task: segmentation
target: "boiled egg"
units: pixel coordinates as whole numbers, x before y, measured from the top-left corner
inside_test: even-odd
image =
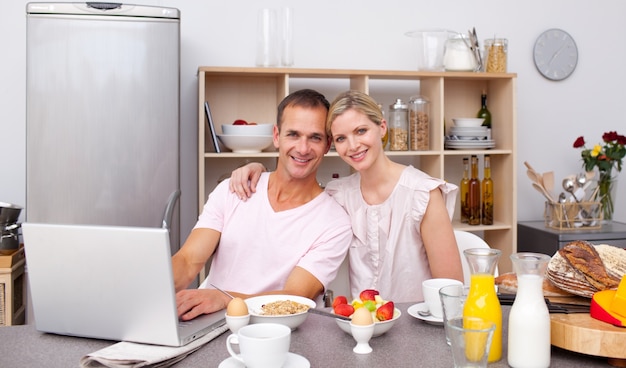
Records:
[[[226,314],[230,316],[244,316],[249,314],[247,305],[243,299],[238,297],[234,297],[228,304],[227,307]]]
[[[374,324],[371,312],[366,308],[362,307],[363,308],[357,308],[354,313],[353,313],[351,322],[355,325],[360,325],[364,326]]]

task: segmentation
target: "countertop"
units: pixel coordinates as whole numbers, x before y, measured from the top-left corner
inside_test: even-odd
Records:
[[[402,311],[402,315],[390,331],[384,335],[374,338],[370,342],[374,352],[367,355],[360,355],[352,352],[355,342],[352,337],[339,329],[334,319],[314,314],[309,315],[307,319],[292,335],[290,352],[305,356],[311,363],[311,367],[454,367],[449,347],[446,343],[442,326],[432,325],[413,317],[407,313],[407,308],[415,303],[403,303],[396,306]],[[110,341],[63,336],[43,333],[36,331],[34,325],[0,327],[0,367],[78,367],[80,357],[115,343]],[[227,331],[176,365],[176,367],[218,367],[219,363],[229,357],[225,344],[226,338],[230,332]],[[588,356],[552,347],[551,368],[580,366],[589,367],[608,367],[607,359]],[[489,364],[489,367],[508,367],[506,360],[506,335],[510,306],[503,306],[503,358],[498,362]]]

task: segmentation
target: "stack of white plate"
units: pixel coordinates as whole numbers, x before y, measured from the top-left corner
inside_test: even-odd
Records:
[[[453,149],[486,149],[495,147],[495,141],[491,137],[491,132],[486,126],[470,127],[463,127],[455,126],[450,128],[448,137],[446,135],[445,144],[446,148]]]

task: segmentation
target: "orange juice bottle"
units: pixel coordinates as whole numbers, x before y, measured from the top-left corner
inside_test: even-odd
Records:
[[[496,325],[494,332],[488,358],[489,363],[495,362],[501,359],[502,353],[502,314],[501,307],[495,289],[494,271],[501,253],[499,250],[486,248],[466,249],[463,253],[467,259],[471,270],[470,289],[464,306],[463,317],[478,317],[492,322]]]

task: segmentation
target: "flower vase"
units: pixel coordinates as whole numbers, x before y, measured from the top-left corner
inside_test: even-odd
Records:
[[[617,174],[613,174],[613,170],[609,169],[608,171],[599,171],[598,186],[598,192],[596,198],[602,205],[603,217],[603,223],[609,223],[612,221],[615,208],[615,201],[617,185]]]

